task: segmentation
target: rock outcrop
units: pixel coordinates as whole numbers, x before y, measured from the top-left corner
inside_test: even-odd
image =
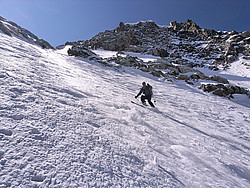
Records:
[[[89,57],[94,55],[95,56],[97,55],[83,46],[73,46],[73,47],[68,49],[68,54],[71,56],[79,56],[85,58]]]
[[[119,54],[115,57],[104,59],[92,58],[106,66],[116,66],[114,67],[125,66],[136,67],[142,71],[147,72],[155,76],[170,80],[183,80],[192,85],[200,80],[209,80],[214,83],[223,84],[229,84],[228,80],[219,76],[208,76],[196,69],[199,68],[207,68],[211,70],[216,71],[230,67],[231,63],[238,59],[240,54],[246,58],[250,57],[250,31],[239,33],[235,31],[217,31],[209,29],[202,29],[190,19],[183,23],[179,23],[175,21],[171,22],[169,26],[160,26],[151,21],[144,21],[133,24],[125,24],[121,22],[118,27],[113,30],[108,30],[98,34],[89,40],[74,42],[69,42],[65,44],[73,46],[68,52],[71,55],[85,57],[92,56],[91,49],[96,49],[101,48],[105,50],[130,52],[134,52],[143,54],[147,54],[159,57],[158,61],[150,62],[144,62],[140,59],[129,56],[125,57]],[[225,96],[228,89],[221,87],[219,92],[217,89],[214,93],[219,95],[223,91]]]
[[[201,86],[199,88],[206,92],[211,92],[216,95],[231,98],[233,98],[232,94],[248,94],[248,90],[247,92],[244,88],[237,86],[233,85],[217,84],[201,84]]]
[[[84,46],[87,48],[95,49],[102,48],[106,50],[117,51],[124,51],[148,54],[164,58],[175,59],[191,58],[195,61],[198,58],[209,66],[211,66],[211,70],[217,70],[218,66],[222,65],[222,67],[227,68],[232,62],[236,60],[239,54],[243,54],[249,57],[249,44],[250,40],[249,35],[249,31],[239,33],[235,31],[224,32],[200,28],[196,23],[191,20],[188,20],[182,24],[175,21],[170,22],[170,26],[160,26],[151,21],[145,21],[132,24],[124,24],[122,21],[117,28],[113,30],[108,30],[98,34],[89,40],[67,43],[70,44]]]

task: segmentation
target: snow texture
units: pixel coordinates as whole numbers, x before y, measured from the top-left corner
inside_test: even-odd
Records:
[[[59,50],[46,50],[12,37],[0,33],[0,181],[0,187],[207,187],[250,187],[250,129],[250,111],[248,106],[239,104],[236,100],[230,100],[202,92],[195,88],[181,83],[173,83],[165,82],[151,75],[132,68],[123,68],[118,71],[81,58],[77,58],[68,56],[65,49]],[[147,107],[143,108],[130,102],[138,92],[143,81],[150,83],[154,89],[156,104],[157,108]],[[249,85],[249,71],[244,82]],[[245,97],[244,102],[249,104],[249,98]],[[233,75],[229,70],[226,74]]]

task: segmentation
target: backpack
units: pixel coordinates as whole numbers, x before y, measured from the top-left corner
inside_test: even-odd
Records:
[[[153,96],[152,86],[148,84],[147,85],[147,86],[151,96]]]

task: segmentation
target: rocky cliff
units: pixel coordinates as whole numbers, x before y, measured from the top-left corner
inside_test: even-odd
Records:
[[[69,55],[81,56],[85,58],[89,55],[94,60],[99,62],[106,66],[112,66],[114,61],[117,65],[132,66],[156,76],[172,80],[174,79],[181,80],[185,80],[188,84],[192,84],[199,79],[204,80],[211,80],[219,83],[228,84],[228,80],[215,76],[208,76],[198,70],[198,68],[207,68],[214,71],[222,69],[226,69],[241,55],[248,59],[250,55],[250,31],[239,33],[235,31],[217,31],[209,29],[203,29],[191,20],[181,23],[175,21],[171,22],[169,26],[160,26],[152,21],[144,21],[132,24],[125,24],[121,22],[118,27],[113,30],[108,30],[98,34],[89,40],[74,42],[68,42],[64,45],[72,45],[72,48],[68,51]],[[106,50],[121,52],[133,52],[158,56],[159,60],[152,62],[144,62],[128,55],[126,57],[122,56],[118,53],[116,57],[105,59],[94,57],[90,51],[99,48]],[[228,92],[224,94],[219,94],[227,96]],[[218,89],[222,90],[220,84]],[[201,89],[206,87],[202,86]]]
[[[46,41],[42,39],[40,39],[35,35],[26,29],[23,28],[19,26],[15,23],[4,18],[0,16],[0,32],[2,32],[10,36],[14,36],[23,40],[27,42],[41,46],[43,48],[49,49],[53,49],[53,47]]]
[[[151,21],[140,22],[135,24],[125,24],[121,22],[117,28],[113,30],[108,30],[98,34],[89,40],[69,43],[75,45],[81,45],[93,49],[102,48],[106,50],[119,51],[128,51],[149,54],[162,57],[172,57],[176,58],[193,55],[201,59],[208,58],[216,60],[220,63],[224,63],[226,64],[232,62],[240,52],[246,55],[250,55],[249,47],[250,41],[250,31],[239,33],[235,31],[218,31],[207,29],[202,29],[195,23],[191,20],[188,20],[184,23],[171,22],[169,26],[160,26]],[[220,54],[219,58],[215,57]]]

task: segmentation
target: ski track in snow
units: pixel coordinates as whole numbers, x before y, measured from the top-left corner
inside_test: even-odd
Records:
[[[44,50],[38,47],[0,33],[0,72],[1,88],[0,99],[0,187],[250,187],[250,149],[249,140],[250,109],[229,100],[201,92],[181,84],[167,83],[147,74],[131,68],[124,68],[118,71],[81,58],[69,57],[61,50]],[[149,82],[154,88],[157,108],[144,108],[135,105],[130,102],[138,92],[142,81]]]

